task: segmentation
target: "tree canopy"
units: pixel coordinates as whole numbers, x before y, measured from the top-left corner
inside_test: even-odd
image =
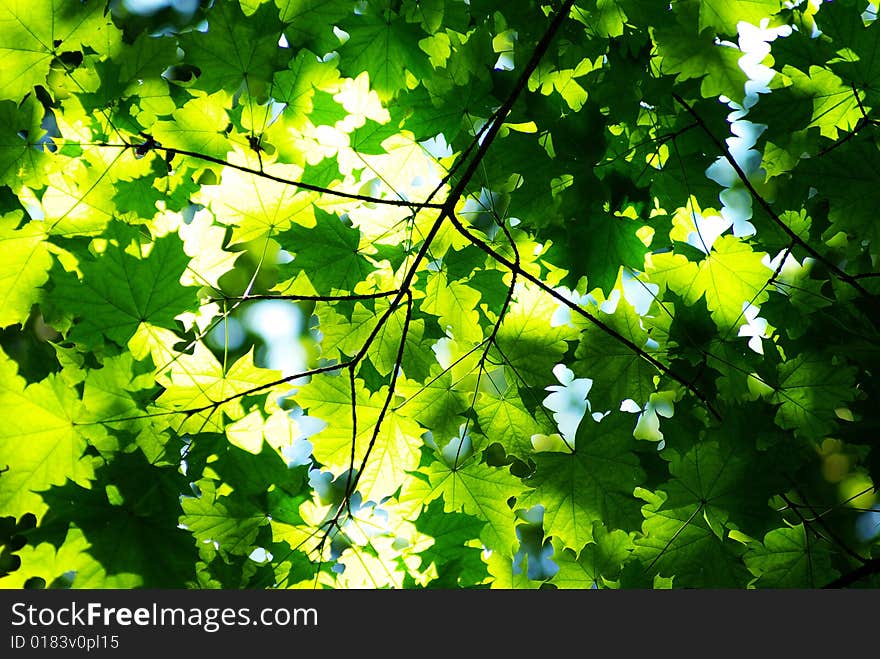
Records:
[[[630,0],[213,0],[186,14],[170,7],[146,16],[106,0],[4,0],[0,12],[0,585],[9,588],[806,588],[880,585],[880,510],[874,485],[880,473],[880,269],[880,118],[880,51],[876,5],[853,1]],[[301,313],[299,366],[282,368],[267,358],[270,341],[251,331],[235,337],[236,320],[266,302]]]

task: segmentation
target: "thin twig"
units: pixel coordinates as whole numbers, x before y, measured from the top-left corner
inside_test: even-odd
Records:
[[[283,178],[258,169],[233,163],[224,159],[197,152],[171,147],[166,147],[156,142],[152,148],[165,151],[166,155],[181,155],[209,162],[240,171],[265,179],[306,190],[347,199],[369,203],[412,208],[442,208],[442,204],[398,199],[386,199],[335,190],[300,181]],[[147,139],[152,139],[150,135],[146,135]]]
[[[671,96],[700,124],[702,129],[728,162],[752,197],[765,211],[774,223],[799,246],[815,259],[827,267],[835,276],[855,289],[871,303],[880,306],[880,302],[877,297],[865,289],[858,281],[816,250],[793,231],[780,217],[765,198],[756,189],[744,171],[725,144],[713,133],[693,107],[674,91]]]
[[[477,247],[491,256],[497,261],[537,286],[546,293],[584,318],[618,341],[661,372],[686,387],[705,405],[707,409],[717,420],[721,420],[721,415],[704,394],[685,378],[658,360],[644,349],[637,345],[614,329],[591,314],[584,308],[568,299],[541,280],[502,255],[466,228],[456,216],[452,215],[450,219],[457,230]]]

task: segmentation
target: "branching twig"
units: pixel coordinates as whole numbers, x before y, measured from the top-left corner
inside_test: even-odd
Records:
[[[637,345],[614,329],[591,314],[584,308],[568,299],[538,278],[522,268],[498,252],[466,228],[456,216],[452,215],[450,219],[457,230],[477,247],[491,256],[497,261],[535,285],[555,299],[577,313],[628,348],[641,358],[652,365],[665,375],[680,383],[693,393],[706,407],[716,419],[721,420],[721,415],[704,394],[685,378],[658,360],[643,348]]]
[[[250,301],[265,300],[303,301],[326,302],[349,301],[376,299],[387,297],[397,294],[400,291],[394,290],[371,293],[339,295],[319,295],[277,294],[260,294],[240,296],[217,296],[208,298],[208,302]]]
[[[810,520],[806,520],[792,505],[792,503],[786,495],[781,495],[781,498],[808,524],[817,523],[823,530],[827,536],[842,549],[845,553],[858,562],[864,563],[868,560],[856,552],[842,539],[831,528],[825,520],[806,499],[795,483],[794,490],[803,501],[803,505],[814,517]]]
[[[693,107],[674,91],[671,96],[700,124],[702,129],[734,170],[737,176],[755,201],[760,205],[775,224],[797,245],[803,249],[812,257],[823,264],[839,279],[848,284],[856,290],[871,303],[875,305],[880,305],[876,296],[867,291],[855,278],[847,273],[815,249],[793,231],[780,217],[765,198],[756,189],[744,171],[725,144],[713,133]]]
[[[400,199],[386,199],[335,190],[297,180],[288,179],[271,174],[262,170],[230,162],[224,159],[197,152],[171,147],[162,146],[154,141],[154,149],[165,151],[166,156],[181,155],[220,165],[272,181],[323,194],[361,202],[401,207],[418,208],[441,208],[443,204],[431,203],[424,201],[412,201]],[[149,139],[153,139],[150,135],[144,135]],[[137,145],[128,145],[134,147]]]

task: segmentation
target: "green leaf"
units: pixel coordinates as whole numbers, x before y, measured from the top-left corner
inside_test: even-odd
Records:
[[[473,344],[482,340],[482,333],[476,308],[481,296],[479,292],[462,283],[455,282],[449,283],[445,274],[440,272],[429,275],[426,287],[426,296],[421,306],[423,311],[438,317],[441,329],[453,335],[455,339],[468,344]]]
[[[767,533],[762,544],[749,549],[744,558],[747,567],[758,578],[756,585],[769,588],[818,588],[832,582],[840,573],[832,567],[830,550],[826,542],[809,535],[803,523],[796,526],[776,529]]]
[[[500,362],[512,372],[507,376],[508,381],[542,388],[549,383],[555,383],[552,374],[553,367],[559,362],[568,347],[566,340],[575,336],[577,331],[568,326],[551,326],[550,321],[558,306],[556,302],[544,293],[534,288],[523,287],[511,305],[497,333],[492,352],[497,353],[496,363]]]
[[[641,271],[644,267],[644,257],[647,249],[636,233],[640,226],[639,222],[628,218],[609,215],[598,217],[575,219],[560,226],[547,229],[542,233],[554,243],[548,254],[570,265],[569,280],[574,284],[583,276],[587,277],[591,287],[598,287],[608,295],[618,279],[620,267],[626,267]]]
[[[616,580],[621,570],[621,565],[626,562],[633,548],[632,537],[620,530],[609,531],[597,523],[594,527],[592,535],[593,541],[589,542],[578,552],[566,548],[561,541],[554,541],[554,550],[553,561],[559,566],[559,570],[550,582],[560,589],[587,589],[617,586]]]
[[[673,507],[666,505],[666,497],[663,492],[653,493],[643,491],[638,494],[647,501],[642,510],[645,517],[642,528],[642,536],[634,540],[635,548],[633,555],[642,562],[644,572],[665,577],[671,575],[675,587],[705,588],[710,586],[718,588],[744,588],[750,575],[741,561],[742,550],[735,542],[725,539],[719,539],[701,516],[699,506],[687,506]]]
[[[137,231],[119,223],[110,226],[105,235],[109,241],[106,250],[81,263],[82,277],[71,274],[56,280],[54,289],[47,296],[57,308],[68,310],[76,321],[68,336],[71,340],[90,346],[98,346],[105,337],[124,347],[142,322],[172,330],[177,328],[176,316],[195,307],[195,289],[180,286],[179,281],[189,262],[180,240],[175,236],[164,236],[145,246],[141,245]]]
[[[24,325],[30,314],[32,305],[40,298],[39,287],[47,281],[53,260],[45,242],[46,238],[42,224],[37,222],[26,222],[20,226],[22,213],[15,213],[0,217],[0,250],[6,255],[0,269],[0,328],[15,323]]]
[[[351,12],[351,4],[342,0],[275,0],[282,21],[287,24],[284,31],[291,44],[308,46],[334,44],[336,40],[331,27],[347,14]]]
[[[707,256],[696,265],[679,254],[666,253],[654,255],[649,262],[649,270],[652,280],[667,286],[684,299],[686,304],[692,304],[704,296],[710,313],[721,331],[728,331],[741,325],[746,321],[743,311],[744,304],[760,305],[767,298],[767,287],[773,273],[769,266],[763,263],[764,254],[753,251],[749,244],[734,236],[726,235],[716,240]]]
[[[837,56],[829,63],[830,67],[845,79],[853,83],[860,89],[876,99],[878,84],[880,80],[880,59],[876,50],[877,30],[876,21],[864,21],[862,15],[862,10],[857,3],[838,2],[823,5],[821,13],[817,15],[817,20],[824,36],[831,38],[837,49]]]
[[[671,29],[655,31],[659,53],[662,58],[658,67],[664,74],[675,75],[678,82],[694,79],[701,79],[700,93],[705,98],[714,98],[721,95],[738,102],[744,97],[747,76],[739,65],[739,61],[743,54],[738,48],[724,44],[718,44],[713,41],[711,31],[700,32],[699,38],[681,38],[681,31]]]
[[[241,399],[244,394],[261,390],[270,390],[281,383],[280,372],[255,366],[252,352],[248,352],[227,368],[200,342],[195,344],[192,355],[182,354],[170,364],[162,364],[167,370],[158,381],[166,390],[156,399],[156,411],[180,432],[223,431],[224,427],[223,414],[234,420],[244,416]]]
[[[416,527],[419,531],[433,538],[431,546],[420,553],[423,568],[433,565],[437,572],[437,581],[463,587],[479,584],[487,577],[486,565],[481,558],[482,549],[473,542],[478,539],[485,522],[477,517],[463,513],[444,512],[444,502],[438,498],[427,505],[416,520]]]
[[[284,113],[290,124],[298,128],[305,128],[306,118],[310,116],[315,108],[315,99],[319,91],[336,92],[341,82],[341,78],[334,62],[325,62],[308,50],[303,49],[298,52],[295,58],[291,59],[286,69],[275,73],[273,80],[272,96],[277,102],[285,104]],[[326,6],[333,3],[321,3]]]
[[[86,2],[75,8],[63,0],[49,0],[35,4],[26,0],[7,0],[0,7],[0,58],[5,62],[0,77],[0,99],[9,99],[19,102],[35,85],[44,84],[55,55],[65,51],[79,51],[85,46],[99,46],[103,29],[115,29],[104,14],[104,4],[96,0]]]
[[[186,497],[181,500],[181,507],[184,513],[180,518],[180,523],[195,536],[198,541],[204,543],[217,543],[220,550],[233,554],[246,555],[251,553],[259,528],[267,524],[269,520],[266,514],[231,497],[219,495],[211,481],[200,481],[198,485],[201,492],[199,497]]]
[[[184,61],[198,67],[200,72],[196,84],[201,89],[209,93],[224,89],[235,93],[242,83],[249,93],[258,96],[265,92],[281,54],[278,43],[283,27],[274,8],[268,4],[263,5],[246,20],[237,2],[215,3],[208,15],[207,31],[194,30],[180,36],[179,42],[184,51]]]
[[[362,254],[360,245],[361,235],[359,230],[348,225],[340,218],[335,215],[316,210],[315,214],[316,224],[312,229],[296,224],[279,236],[279,240],[286,249],[294,254],[294,260],[288,267],[293,273],[304,272],[309,278],[316,290],[328,293],[338,290],[346,290],[351,289],[365,278],[373,268]],[[327,267],[328,262],[333,264],[332,268]]]
[[[771,402],[779,405],[775,418],[778,425],[785,429],[793,429],[796,434],[809,438],[818,439],[834,431],[838,417],[835,411],[855,399],[856,393],[853,389],[854,370],[850,367],[834,364],[829,358],[816,355],[801,355],[780,365],[778,383],[770,397]]]
[[[94,475],[92,459],[84,455],[88,439],[74,426],[82,414],[82,405],[75,392],[58,375],[51,375],[41,382],[28,384],[17,373],[17,365],[0,348],[0,408],[6,421],[0,428],[0,463],[9,468],[0,475],[0,506],[4,512],[17,518],[29,512],[41,517],[48,507],[37,493],[53,485],[62,485],[68,480],[85,486]]]
[[[517,543],[514,512],[508,504],[508,499],[517,495],[523,490],[520,481],[504,468],[495,468],[472,461],[465,465],[453,468],[441,461],[436,461],[418,471],[423,477],[412,481],[401,495],[401,501],[418,501],[427,504],[442,496],[444,504],[444,512],[462,512],[487,521],[479,537],[485,546],[507,557],[512,557]]]
[[[184,485],[182,475],[174,468],[156,468],[147,463],[141,453],[119,455],[114,462],[98,472],[98,482],[107,485],[88,489],[73,483],[51,488],[42,495],[52,512],[45,525],[46,530],[78,528],[89,543],[88,553],[106,575],[102,582],[91,582],[90,587],[124,587],[167,588],[172,584],[185,583],[195,575],[196,548],[189,533],[177,527],[179,493]]]
[[[504,590],[521,589],[538,589],[541,585],[541,581],[533,580],[528,577],[528,556],[523,557],[521,565],[515,565],[513,561],[500,553],[493,553],[487,558],[488,570],[492,577],[491,588]]]
[[[378,92],[381,98],[386,100],[407,87],[407,72],[418,78],[430,74],[431,70],[427,56],[419,47],[419,41],[427,35],[417,26],[407,22],[398,16],[381,16],[371,5],[368,12],[342,22],[341,27],[349,32],[349,38],[340,48],[341,71],[352,77],[365,70],[368,74],[371,88]]]
[[[537,434],[551,434],[558,431],[548,415],[538,413],[534,415],[528,411],[523,403],[519,389],[511,384],[504,390],[497,389],[491,374],[485,378],[490,381],[474,403],[474,407],[481,430],[492,442],[501,442],[506,454],[525,460],[533,449],[531,438]]]
[[[387,411],[378,430],[376,426],[383,408],[387,392],[386,387],[371,395],[360,380],[355,379],[355,399],[352,403],[350,378],[344,375],[319,375],[296,393],[295,400],[312,417],[323,420],[328,425],[315,435],[314,457],[323,465],[337,473],[353,468],[358,470],[369,449],[371,458],[364,471],[360,473],[358,485],[365,498],[377,501],[397,490],[405,479],[407,472],[418,467],[421,430],[413,420],[395,410]],[[352,414],[352,404],[356,405],[356,421]]]
[[[430,430],[441,446],[458,434],[460,425],[465,421],[462,414],[467,408],[467,396],[472,393],[472,389],[467,389],[459,384],[450,370],[444,370],[435,364],[431,370],[424,384],[417,381],[405,381],[400,383],[398,392],[404,399],[396,408],[403,414],[415,420],[426,429]]]
[[[164,148],[197,152],[206,156],[223,159],[232,148],[226,134],[229,123],[226,111],[229,107],[230,94],[222,89],[212,94],[196,96],[172,112],[172,119],[155,122],[150,132]]]
[[[832,223],[831,232],[841,231],[854,236],[860,236],[870,241],[875,252],[880,244],[880,233],[874,221],[875,211],[871,196],[876,172],[880,170],[880,149],[869,140],[855,139],[819,157],[802,160],[795,171],[804,181],[816,187],[830,206],[828,216]],[[851,161],[862,163],[859,168],[845,172],[841,168]]]
[[[735,3],[731,3],[724,0],[685,0],[677,4],[688,6],[693,5],[699,5],[699,30],[709,27],[714,28],[719,33],[729,35],[736,35],[738,31],[738,22],[743,21],[758,26],[762,19],[769,18],[775,15],[783,7],[778,0],[739,0]]]
[[[634,400],[640,407],[647,403],[650,396],[656,389],[653,379],[658,373],[657,368],[620,341],[597,325],[583,321],[578,321],[586,323],[575,355],[577,360],[575,364],[577,374],[586,376],[594,381],[589,397],[594,411],[616,410],[620,408],[621,402],[628,399]],[[648,347],[649,334],[643,326],[643,321],[628,302],[620,300],[613,315],[598,311],[596,318],[606,326],[637,347],[650,354],[662,353],[662,346],[658,349]]]
[[[878,24],[866,2],[580,0],[570,3],[477,0],[219,0],[143,13],[118,0],[6,0],[0,8],[0,381],[0,586],[16,588],[427,588],[431,589],[814,588],[839,582],[869,588],[878,581],[853,558],[876,554],[867,512],[877,504],[880,346],[877,197]]]
[[[122,418],[128,420],[112,424],[114,429],[126,427],[137,429],[147,425],[143,419],[138,419],[137,414],[142,409],[143,401],[136,399],[136,393],[154,387],[154,379],[151,367],[147,364],[135,362],[130,353],[123,353],[117,356],[106,358],[101,368],[89,370],[86,375],[82,397],[82,401],[87,411],[87,418],[101,421],[114,418]]]
[[[662,455],[669,463],[670,480],[663,486],[667,508],[684,508],[696,515],[719,539],[723,539],[728,529],[741,529],[751,533],[761,531],[770,516],[768,500],[772,491],[783,486],[778,475],[770,469],[761,466],[764,456],[738,437],[743,428],[734,427],[717,430],[688,449],[666,449]],[[684,438],[673,432],[669,443],[680,443]],[[743,487],[746,481],[751,487]]]
[[[44,173],[46,155],[39,143],[46,133],[41,126],[43,112],[34,96],[29,96],[21,105],[11,101],[0,101],[0,183],[15,188],[24,185],[40,184]]]
[[[269,238],[277,239],[284,248],[294,252],[296,243],[292,241],[293,236],[301,236],[304,229],[315,227],[316,217],[320,217],[325,228],[333,229],[333,225],[313,207],[317,195],[288,184],[232,168],[225,168],[217,185],[203,186],[195,200],[210,207],[219,223],[233,227],[230,243],[234,244]],[[272,169],[274,177],[294,181],[300,179],[304,170],[299,166],[275,164]],[[244,162],[253,169],[259,168],[259,162],[254,158]],[[285,235],[292,227],[301,233]],[[327,239],[331,241],[335,239],[331,231]]]
[[[535,473],[524,481],[529,490],[518,502],[525,507],[541,504],[544,508],[544,530],[547,535],[558,539],[565,547],[578,550],[587,543],[595,541],[592,534],[595,521],[604,523],[613,528],[637,528],[639,520],[638,502],[633,496],[633,490],[642,483],[645,476],[633,451],[634,441],[629,430],[633,422],[627,415],[619,413],[604,419],[599,423],[586,420],[579,426],[573,453],[537,453],[531,456],[536,465]]]
[[[784,67],[782,73],[791,79],[791,88],[785,91],[795,95],[802,99],[812,99],[812,115],[807,127],[818,126],[822,134],[832,138],[837,136],[840,130],[852,129],[861,116],[858,106],[858,101],[849,85],[845,85],[841,79],[829,70],[821,67],[811,66],[807,74],[790,67]]]

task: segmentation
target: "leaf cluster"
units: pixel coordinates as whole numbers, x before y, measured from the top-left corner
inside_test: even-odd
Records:
[[[0,391],[0,585],[15,588],[807,588],[875,585],[880,544],[878,419],[880,236],[876,223],[880,86],[877,23],[860,2],[586,0],[499,3],[486,0],[213,0],[190,15],[136,15],[100,0],[7,0],[0,11]],[[245,325],[268,308],[303,318],[300,329],[279,338],[271,321]],[[296,365],[271,359],[274,348],[298,346]]]

